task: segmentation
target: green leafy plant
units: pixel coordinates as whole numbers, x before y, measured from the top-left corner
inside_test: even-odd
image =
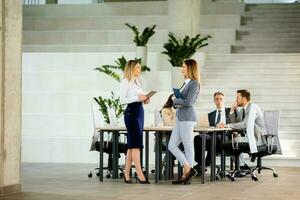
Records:
[[[164,49],[166,50],[161,53],[166,55],[169,57],[168,61],[170,62],[172,66],[176,67],[182,65],[184,59],[192,57],[197,50],[209,44],[206,41],[212,36],[208,35],[201,37],[201,34],[198,34],[194,37],[185,36],[183,39],[177,39],[173,33],[169,33],[168,35],[169,37],[168,42],[163,45]]]
[[[123,55],[122,57],[117,59],[115,62],[116,65],[103,65],[100,67],[95,68],[94,70],[96,70],[100,72],[104,73],[110,76],[117,81],[120,82],[120,72],[123,72],[126,66],[127,61],[125,57]],[[145,71],[151,71],[149,70],[151,69],[146,66],[142,66],[141,68],[142,72]],[[140,63],[141,63],[141,59],[139,59],[135,58],[136,61]]]
[[[154,28],[155,30],[156,25],[152,25],[151,27],[146,27],[140,35],[140,33],[137,27],[128,23],[125,23],[126,26],[130,28],[133,32],[134,33],[134,37],[133,41],[136,45],[137,46],[146,46],[149,40],[155,33]]]
[[[98,98],[94,97],[93,99],[96,101],[99,106],[99,110],[103,115],[105,122],[109,124],[110,122],[108,114],[108,108],[110,108],[114,109],[115,113],[117,118],[120,118],[125,110],[123,105],[120,104],[120,97],[116,97],[116,96],[112,90],[111,93],[111,97],[109,98],[104,98],[100,96]]]

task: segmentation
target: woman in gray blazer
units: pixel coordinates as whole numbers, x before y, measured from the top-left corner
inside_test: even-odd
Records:
[[[193,133],[193,129],[197,121],[196,114],[194,106],[198,97],[200,90],[200,75],[197,63],[194,59],[184,59],[182,67],[182,72],[185,80],[183,85],[180,90],[181,94],[181,98],[172,97],[174,107],[177,108],[176,117],[176,125],[172,132],[168,147],[168,148],[172,153],[179,161],[183,169],[183,176],[176,181],[173,181],[172,184],[190,184],[192,177],[196,174],[196,170],[193,169],[194,155]],[[184,148],[184,152],[182,152],[178,146],[182,141]]]

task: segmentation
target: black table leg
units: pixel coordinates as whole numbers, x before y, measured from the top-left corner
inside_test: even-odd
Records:
[[[200,133],[202,134],[202,153],[201,157],[202,155],[201,170],[201,183],[204,184],[205,182],[205,157],[206,141],[205,132]]]
[[[102,182],[103,182],[103,148],[104,136],[104,132],[102,131],[100,131],[100,149],[99,153],[100,153],[99,170],[99,181]]]
[[[146,177],[148,180],[149,176],[149,131],[146,131],[145,134],[145,165]]]
[[[161,147],[160,140],[160,134],[157,130],[155,133],[155,183],[159,183],[158,182],[160,178],[160,172],[161,170],[160,167],[161,169],[160,165],[161,167],[160,159],[161,161],[160,156],[160,145]]]
[[[171,170],[171,160],[170,162],[171,155],[169,150],[168,147],[169,142],[170,138],[170,134],[168,133],[163,133],[166,134],[166,154],[165,159],[166,163],[165,172],[165,178],[166,180],[170,180],[171,176],[170,172]]]
[[[225,177],[226,163],[225,151],[226,150],[222,149],[221,154],[221,172],[222,172],[221,174],[221,178],[224,178]],[[226,131],[223,131],[222,134],[222,143],[225,143]]]
[[[176,160],[178,161],[178,179],[180,179],[181,178],[183,174],[183,170],[181,165],[179,161],[180,160]]]
[[[211,144],[211,181],[215,181],[216,179],[216,171],[215,173],[216,167],[216,132],[214,132],[212,133]]]
[[[118,161],[119,157],[118,152],[119,136],[119,132],[114,132],[112,133],[113,135],[113,163],[112,169],[113,167],[113,173],[112,177],[113,179],[117,179],[118,177]]]
[[[160,162],[159,169],[159,180],[163,179],[162,178],[162,135],[160,131],[159,133],[159,138],[158,136],[159,140],[159,164]]]

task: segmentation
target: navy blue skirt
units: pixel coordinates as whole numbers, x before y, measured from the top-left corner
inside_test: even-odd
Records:
[[[143,148],[143,138],[144,118],[144,111],[143,106],[141,102],[135,102],[127,105],[127,107],[124,113],[124,119],[127,130],[127,142],[128,148]]]

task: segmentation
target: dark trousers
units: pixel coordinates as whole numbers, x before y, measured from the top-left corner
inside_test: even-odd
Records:
[[[199,164],[197,165],[201,165],[202,159],[202,135],[198,135],[194,137],[195,158],[195,161]],[[207,155],[205,161],[205,166],[209,166],[211,163],[211,137],[207,134],[205,134],[206,143],[206,147],[205,150],[207,151]],[[216,150],[217,154],[220,154],[221,150],[220,146],[221,146],[222,141],[222,137],[221,135],[217,135],[216,140]]]

